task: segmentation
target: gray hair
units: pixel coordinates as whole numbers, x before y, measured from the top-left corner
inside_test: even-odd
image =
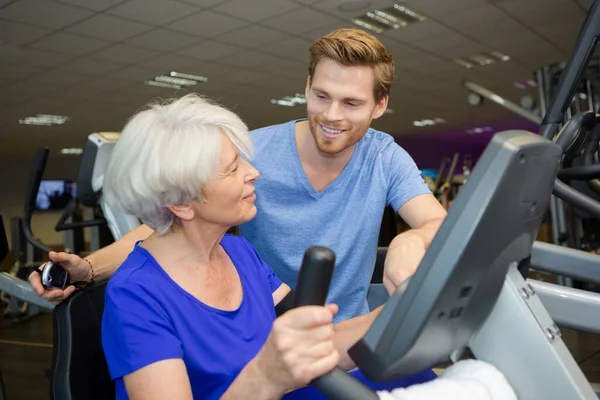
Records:
[[[221,149],[221,133],[225,134],[244,157],[251,158],[254,151],[253,144],[246,125],[235,113],[197,94],[190,94],[178,99],[171,99],[161,103],[152,103],[132,117],[127,123],[111,155],[104,179],[103,195],[108,204],[137,217],[161,235],[170,230],[175,218],[167,207],[196,199],[203,201],[202,188],[219,172]]]

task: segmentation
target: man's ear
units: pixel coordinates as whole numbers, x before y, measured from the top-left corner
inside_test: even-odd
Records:
[[[193,209],[190,203],[183,203],[185,204],[173,205],[168,207],[171,212],[179,219],[183,221],[189,221],[193,219],[195,214]]]
[[[310,89],[311,85],[311,77],[309,76],[308,75],[305,90],[305,98],[308,98],[309,96]]]
[[[373,119],[377,119],[383,115],[387,108],[389,98],[388,96],[384,96],[379,102],[377,102],[376,106],[373,112],[372,117]]]

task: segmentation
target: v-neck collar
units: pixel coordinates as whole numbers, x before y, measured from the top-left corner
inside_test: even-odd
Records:
[[[334,191],[345,184],[354,170],[353,166],[357,157],[356,155],[361,145],[362,139],[356,143],[350,158],[339,175],[321,192],[317,191],[311,183],[302,165],[295,137],[295,127],[298,122],[305,121],[307,119],[290,120],[290,132],[288,133],[288,137],[291,142],[294,156],[294,162],[296,166],[297,172],[305,188],[313,198],[317,199],[326,195],[326,194]]]

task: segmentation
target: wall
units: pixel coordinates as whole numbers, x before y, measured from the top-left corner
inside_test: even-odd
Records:
[[[22,217],[24,206],[27,186],[33,163],[33,157],[29,159],[2,157],[0,161],[0,208],[10,247],[11,229],[11,217]],[[55,232],[54,227],[61,213],[59,212],[34,213],[32,220],[32,231],[41,241],[49,245],[60,245],[63,241],[61,232]],[[75,179],[77,175],[79,157],[50,157],[43,179]]]
[[[477,161],[494,134],[505,130],[520,129],[536,133],[539,127],[527,121],[519,119],[489,124],[490,131],[476,134],[468,133],[468,128],[444,129],[443,127],[437,130],[423,130],[400,134],[395,136],[396,142],[410,154],[421,169],[433,169],[437,171],[444,157],[452,157],[456,151],[461,155],[457,164],[456,174],[462,173],[461,167],[465,154],[470,154],[473,164]]]

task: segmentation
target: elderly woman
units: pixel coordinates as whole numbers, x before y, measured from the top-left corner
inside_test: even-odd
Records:
[[[336,305],[302,307],[291,310],[276,319],[275,307],[291,290],[277,278],[245,238],[226,234],[229,228],[249,220],[256,215],[254,185],[260,174],[247,160],[253,153],[252,142],[245,125],[237,115],[196,95],[189,95],[165,104],[152,106],[136,115],[127,123],[113,152],[104,183],[104,196],[109,203],[138,217],[156,232],[136,246],[108,283],[102,329],[102,343],[111,375],[116,382],[117,399],[146,399],[236,398],[273,399],[307,383],[338,365],[347,368],[353,366],[345,350],[367,330],[375,313],[333,325],[331,320],[337,311]]]

